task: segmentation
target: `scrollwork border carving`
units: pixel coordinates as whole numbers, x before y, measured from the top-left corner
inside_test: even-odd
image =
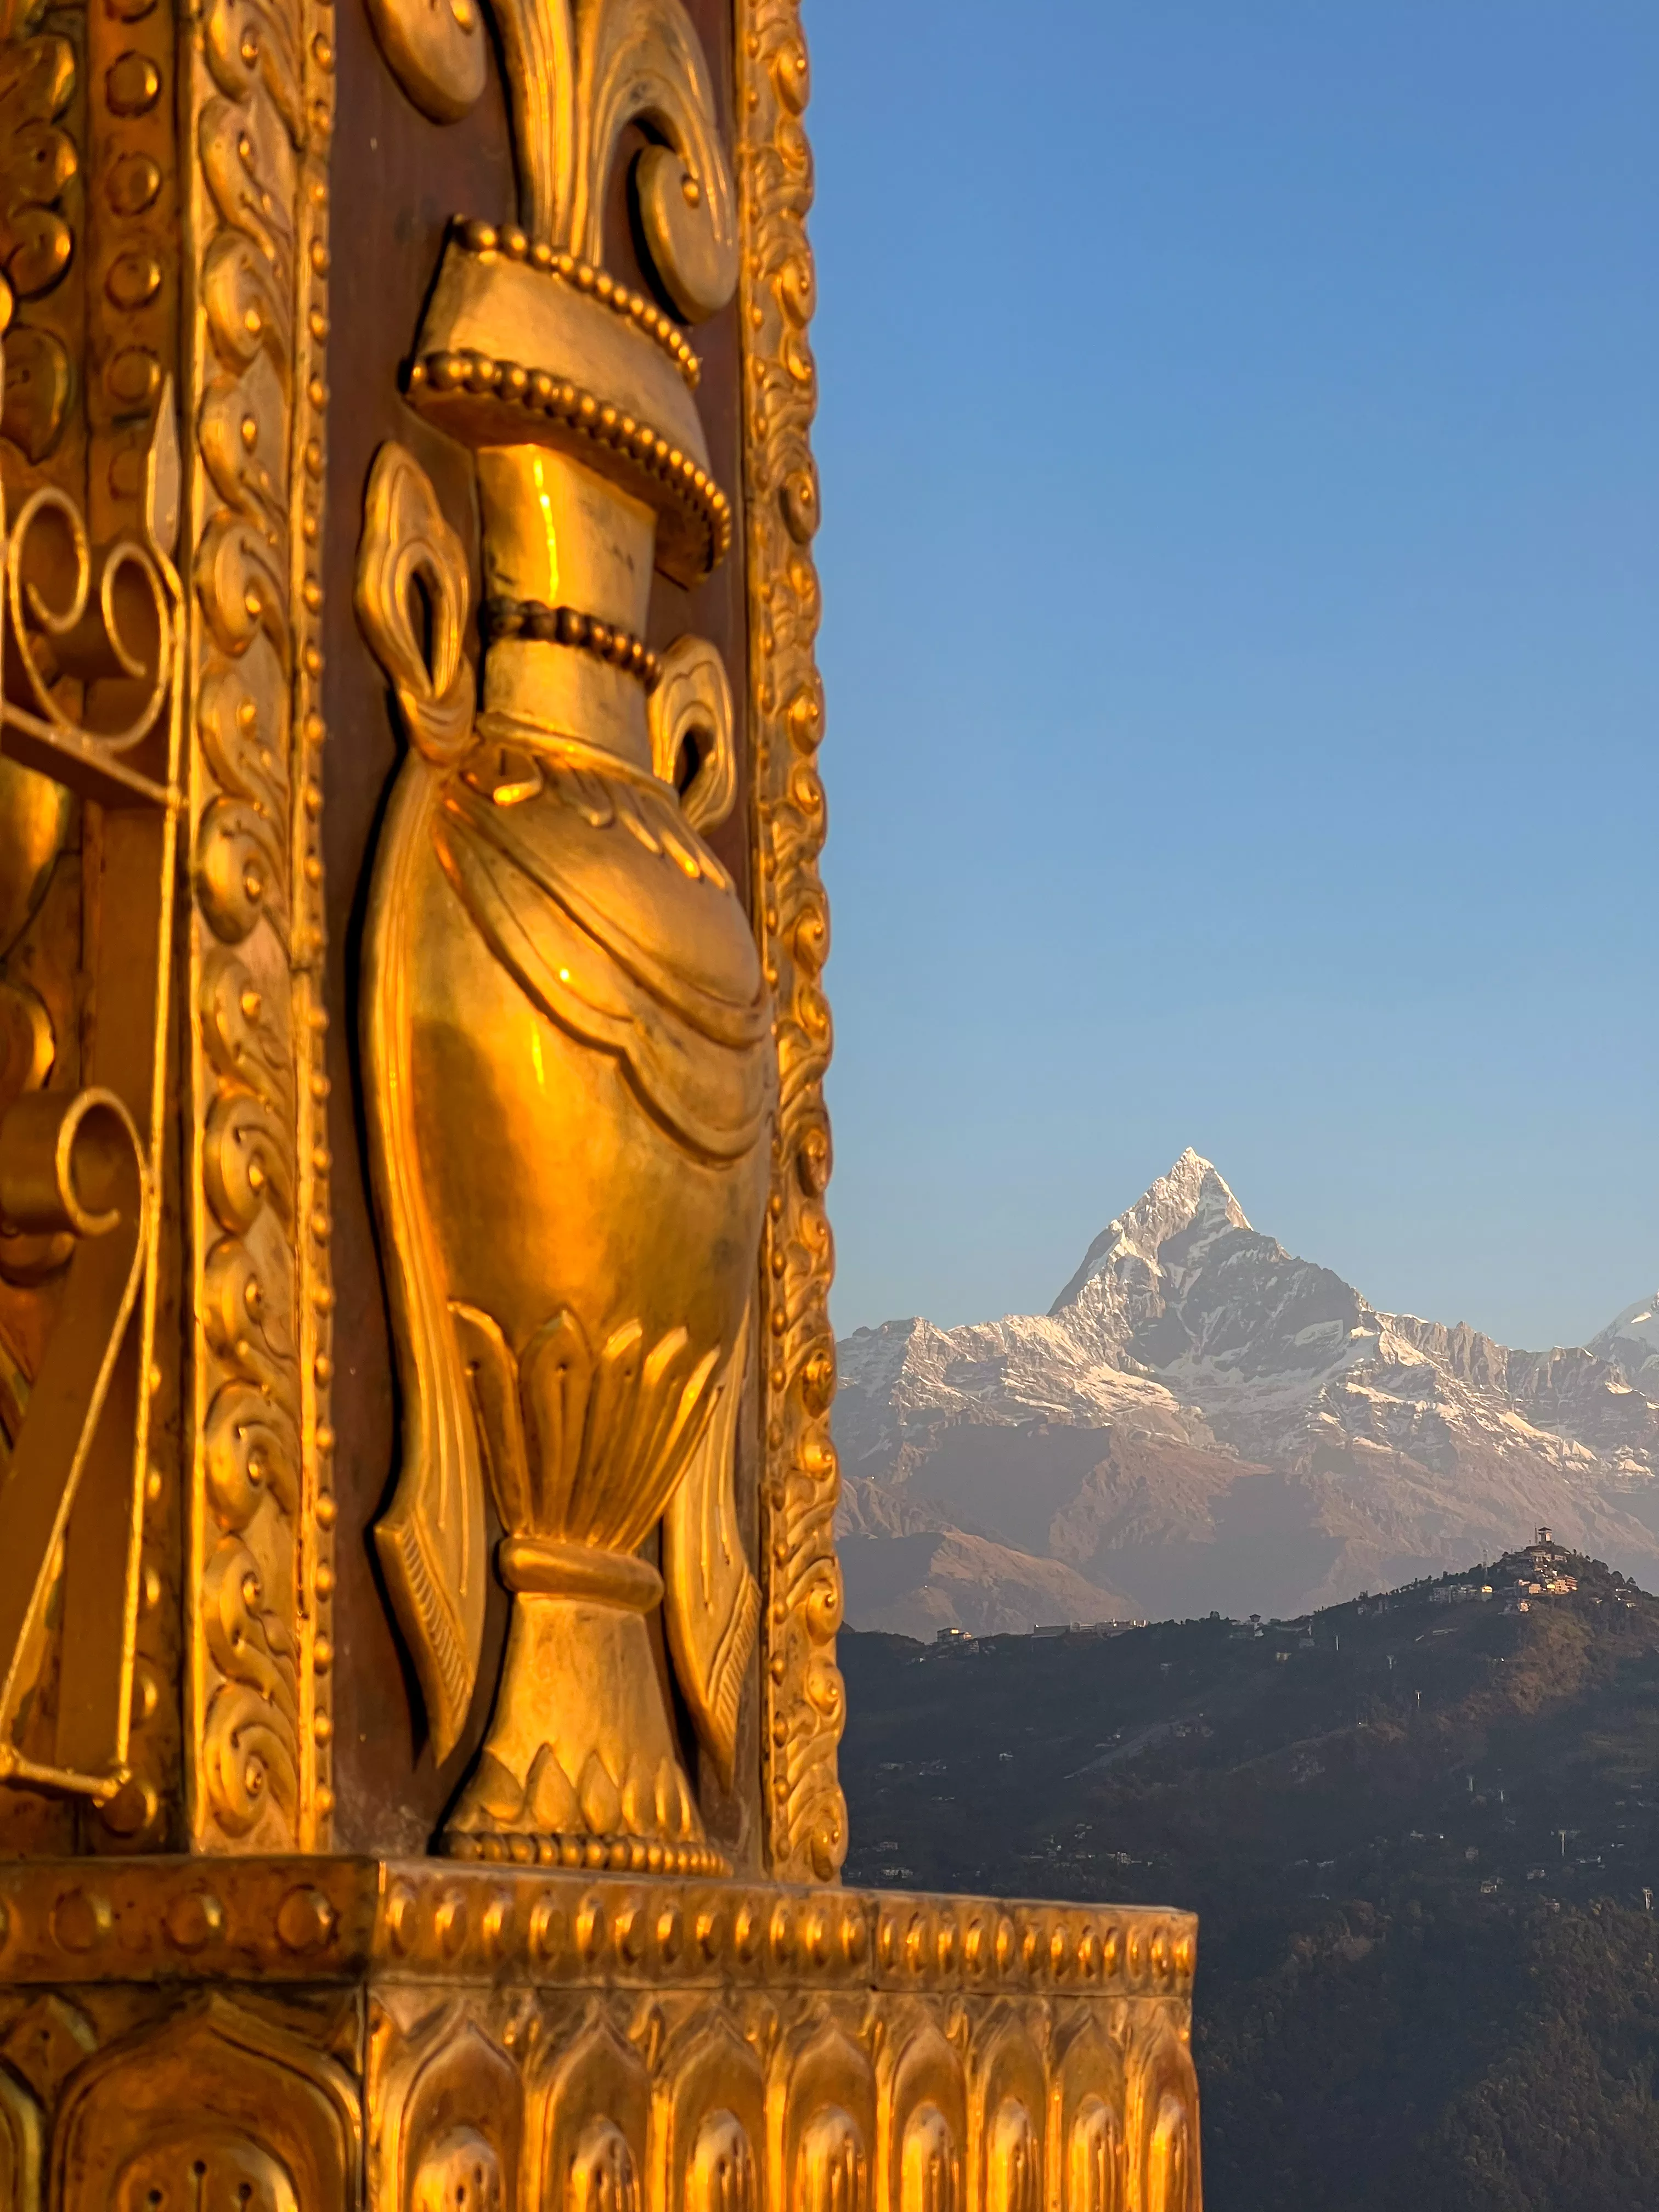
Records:
[[[736,101],[744,354],[743,386],[755,920],[776,1006],[781,1105],[773,1183],[762,1262],[763,1450],[760,1547],[765,1593],[762,1666],[763,1779],[769,1872],[781,1881],[834,1881],[845,1855],[848,1815],[835,1765],[845,1707],[834,1650],[842,1595],[833,1528],[840,1480],[829,1425],[836,1352],[827,1308],[834,1249],[823,1203],[832,1152],[823,1091],[832,1028],[820,977],[828,949],[828,911],[818,866],[827,813],[815,757],[823,732],[823,696],[814,654],[820,594],[810,545],[817,521],[817,478],[809,441],[817,378],[807,334],[815,290],[805,224],[812,194],[811,158],[802,121],[810,82],[798,0],[736,0]]]
[[[325,941],[320,818],[322,530],[328,287],[328,161],[333,110],[333,10],[329,0],[208,0],[191,27],[185,104],[186,511],[194,575],[191,635],[189,1211],[194,1331],[187,1588],[194,1594],[187,1674],[189,1831],[198,1850],[324,1850],[329,1842],[332,1558],[329,1154],[321,966]]]

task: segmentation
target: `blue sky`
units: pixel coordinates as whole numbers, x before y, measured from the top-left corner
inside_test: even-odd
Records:
[[[837,1328],[921,1311],[943,1323],[1047,1307],[1095,1231],[1190,1143],[1218,1162],[1256,1224],[1341,1272],[1375,1300],[1530,1344],[1578,1341],[1659,1279],[1659,1091],[1654,994],[1659,893],[1659,6],[1629,0],[811,0],[823,575],[836,1146]]]

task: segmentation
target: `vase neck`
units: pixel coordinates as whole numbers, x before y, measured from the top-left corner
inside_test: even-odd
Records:
[[[571,609],[635,637],[643,635],[648,617],[656,520],[650,507],[562,453],[527,445],[485,448],[478,453],[484,603]],[[485,647],[483,707],[553,737],[574,738],[647,771],[653,763],[644,687],[639,678],[576,646],[521,635],[495,637]]]

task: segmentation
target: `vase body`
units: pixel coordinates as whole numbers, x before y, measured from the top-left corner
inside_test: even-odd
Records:
[[[648,1621],[663,1592],[657,1568],[640,1557],[688,1473],[708,1474],[740,1377],[768,1178],[774,1086],[769,1003],[750,923],[726,870],[686,822],[678,791],[651,768],[645,683],[578,647],[516,635],[490,645],[472,741],[446,769],[412,759],[416,793],[392,835],[404,841],[396,920],[417,1182],[489,1491],[504,1535],[496,1569],[515,1596],[506,1662],[488,1742],[446,1830],[452,1851],[586,1863],[713,1865],[672,1739]],[[553,592],[578,589],[612,632],[642,629],[650,573],[650,512],[565,458],[534,453],[483,456],[487,607],[550,606]]]

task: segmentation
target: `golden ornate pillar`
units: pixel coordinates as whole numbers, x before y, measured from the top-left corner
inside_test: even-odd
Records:
[[[4,541],[0,723],[0,2212],[1198,2212],[1190,1917],[843,1891],[830,1279],[819,740],[806,53],[789,0],[161,0],[0,4]]]

